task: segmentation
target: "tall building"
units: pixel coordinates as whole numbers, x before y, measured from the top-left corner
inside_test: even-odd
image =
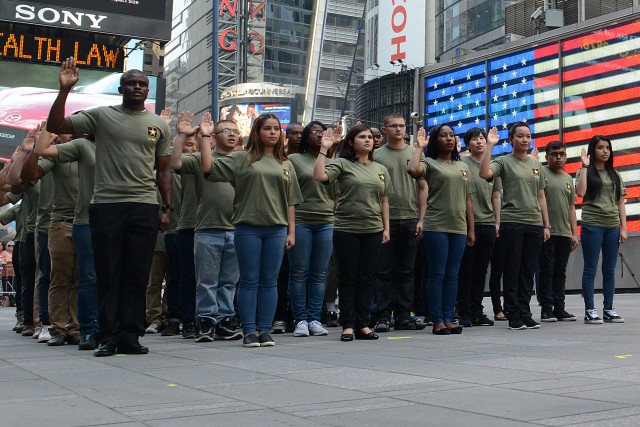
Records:
[[[167,104],[174,112],[188,110],[198,115],[211,110],[213,96],[229,99],[229,95],[244,91],[227,91],[245,83],[258,84],[265,91],[275,85],[283,87],[296,95],[292,102],[295,115],[290,121],[315,118],[328,123],[338,120],[347,98],[346,111],[352,110],[355,90],[362,81],[363,52],[357,43],[365,0],[288,0],[284,1],[258,0],[221,0],[217,15],[219,33],[212,35],[214,19],[212,1],[174,0],[173,5],[172,39],[165,47],[165,76],[167,80]],[[341,74],[352,76],[349,95],[345,96],[346,80]],[[218,52],[217,57],[212,59],[212,49],[215,42]],[[215,89],[212,84],[215,70],[217,83]]]
[[[156,42],[145,42],[143,50],[143,67],[142,71],[147,75],[163,77],[164,73],[164,49]]]

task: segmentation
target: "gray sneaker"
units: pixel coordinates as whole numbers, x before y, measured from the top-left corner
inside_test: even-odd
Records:
[[[297,322],[293,335],[295,337],[308,337],[310,334],[310,330],[308,322],[304,320]]]
[[[320,322],[316,320],[314,320],[308,324],[308,327],[310,335],[315,336],[324,336],[328,335],[328,331],[324,328]]]
[[[273,334],[284,334],[286,331],[286,322],[281,320],[275,320],[273,324],[271,332]]]
[[[154,334],[158,333],[161,329],[161,325],[157,323],[152,323],[146,328],[145,333]]]
[[[587,309],[585,310],[584,323],[587,324],[603,324],[603,320],[598,316],[598,312],[597,309]]]

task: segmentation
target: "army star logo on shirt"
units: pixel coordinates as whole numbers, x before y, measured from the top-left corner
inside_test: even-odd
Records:
[[[468,179],[468,175],[467,171],[463,170],[459,171],[461,172],[463,179],[463,180],[467,181]]]
[[[539,177],[540,175],[540,170],[536,168],[535,168],[533,169],[532,169],[534,176]]]
[[[571,184],[567,182],[568,183],[564,183],[566,184],[566,188],[568,192],[571,192],[572,188],[571,190]]]
[[[158,128],[154,126],[148,126],[147,129],[147,137],[148,141],[153,142],[157,142],[159,135],[160,132]]]
[[[285,169],[283,169],[283,176],[285,180],[290,181],[290,179],[291,179],[289,170]]]
[[[378,174],[378,176],[381,182],[384,183],[385,181],[385,175],[383,174]]]

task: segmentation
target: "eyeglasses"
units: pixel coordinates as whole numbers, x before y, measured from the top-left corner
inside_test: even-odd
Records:
[[[311,133],[309,134],[313,134],[319,136],[323,136],[323,135],[325,131],[323,130],[313,130],[309,132]]]
[[[10,247],[14,247],[14,245],[12,244],[10,244],[6,246]]]
[[[384,126],[387,128],[396,129],[401,129],[406,128],[406,125],[396,124],[390,124],[392,125],[388,125]]]
[[[216,135],[222,133],[225,135],[229,135],[232,134],[236,135],[240,135],[240,131],[235,129],[231,129],[225,128],[226,129],[222,129],[222,130],[215,133]]]
[[[566,157],[566,152],[553,152],[546,154],[550,157],[552,157],[561,158]]]

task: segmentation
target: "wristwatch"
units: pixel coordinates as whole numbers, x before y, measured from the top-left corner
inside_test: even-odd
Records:
[[[170,210],[172,212],[174,211],[175,207],[173,204],[169,203],[169,204],[162,205],[161,210],[162,208],[163,213],[166,213],[167,210]]]

